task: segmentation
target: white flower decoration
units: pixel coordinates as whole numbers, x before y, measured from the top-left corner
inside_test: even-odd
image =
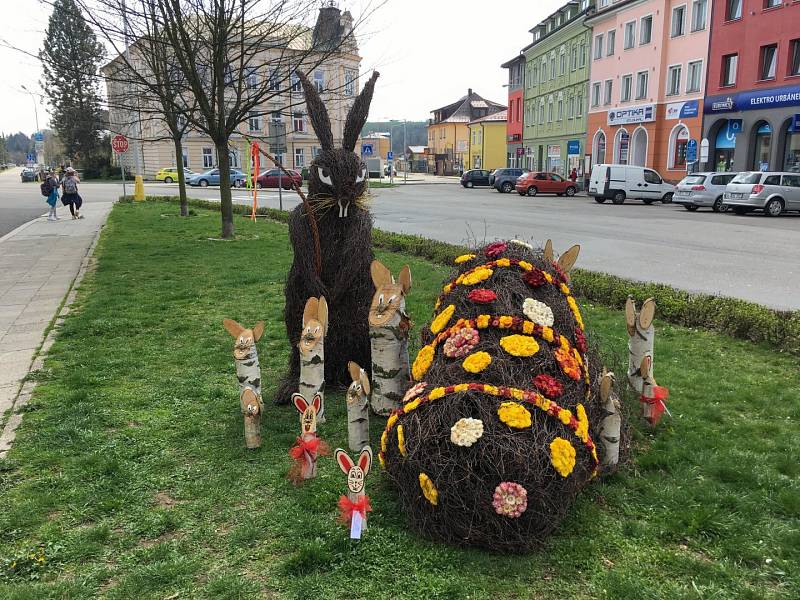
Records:
[[[554,323],[554,316],[551,308],[547,305],[541,302],[531,298],[526,298],[523,303],[523,313],[533,322],[542,326],[551,327]]]
[[[530,244],[524,241],[516,239],[511,239],[510,243],[525,247],[531,250],[533,250],[533,246]]]
[[[451,434],[450,438],[452,443],[460,446],[469,447],[475,443],[482,435],[484,428],[481,419],[465,418],[460,418],[451,428]]]

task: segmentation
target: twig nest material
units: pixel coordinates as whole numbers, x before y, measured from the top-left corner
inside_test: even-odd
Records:
[[[485,369],[491,364],[492,360],[491,356],[486,352],[477,352],[465,358],[462,364],[463,367],[467,372],[475,374],[479,373]]]
[[[522,309],[524,314],[533,322],[540,325],[550,327],[554,324],[554,316],[551,308],[544,303],[532,298],[526,298],[523,303]]]
[[[493,499],[493,506],[496,513],[509,518],[517,518],[521,516],[527,508],[527,492],[524,487],[514,482],[503,482],[495,488]]]
[[[484,428],[483,423],[480,419],[468,418],[460,418],[451,428],[451,433],[450,438],[452,443],[459,446],[468,447],[472,446],[483,434]]]

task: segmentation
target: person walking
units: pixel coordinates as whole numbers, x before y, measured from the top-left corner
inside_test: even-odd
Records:
[[[576,183],[578,176],[577,169],[573,168],[569,176],[569,178],[572,182],[573,184]]]
[[[53,171],[48,171],[43,182],[41,184],[41,194],[46,197],[46,201],[50,208],[47,221],[56,221],[60,219],[56,213],[56,207],[59,196],[58,192],[59,182]]]
[[[79,219],[83,218],[79,212],[82,205],[82,199],[78,192],[78,185],[80,181],[73,167],[67,167],[64,178],[61,185],[63,190],[62,199],[63,204],[69,206],[72,217],[72,219]]]

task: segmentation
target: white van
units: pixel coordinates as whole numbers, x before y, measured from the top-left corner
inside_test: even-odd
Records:
[[[674,192],[674,186],[663,181],[662,177],[654,170],[639,166],[611,164],[597,164],[592,167],[589,185],[588,195],[594,197],[596,202],[603,203],[607,199],[611,199],[614,204],[623,204],[626,199],[641,199],[646,205],[656,201],[667,203],[671,202]]]

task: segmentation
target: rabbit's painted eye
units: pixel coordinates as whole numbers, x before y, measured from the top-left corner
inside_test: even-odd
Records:
[[[356,178],[356,183],[359,183],[365,180],[367,173],[367,168],[365,165],[361,170],[359,175]]]
[[[389,297],[388,303],[390,303],[390,304],[395,301],[397,297],[396,295],[393,295]]]
[[[316,167],[318,176],[321,181],[327,185],[332,187],[332,180],[328,169]]]
[[[320,326],[317,326],[314,331],[315,335],[316,334],[320,332]]]
[[[384,294],[381,293],[378,298],[379,304],[384,304]]]

